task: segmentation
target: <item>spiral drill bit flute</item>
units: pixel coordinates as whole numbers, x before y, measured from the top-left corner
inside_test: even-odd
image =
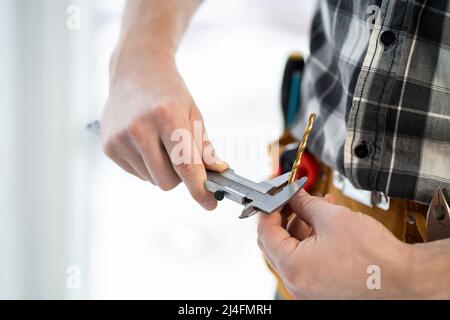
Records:
[[[315,121],[317,116],[313,112],[310,116],[308,125],[304,132],[303,137],[299,146],[297,153],[296,159],[293,165],[289,178],[288,182],[289,184],[295,181],[296,179],[298,170],[301,164],[302,157],[305,150],[306,150],[307,142],[312,131],[313,127]]]

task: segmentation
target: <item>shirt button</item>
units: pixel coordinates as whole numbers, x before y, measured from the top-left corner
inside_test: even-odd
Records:
[[[369,150],[367,145],[365,141],[362,141],[355,149],[355,154],[358,158],[363,159],[367,157],[369,153]]]
[[[391,31],[384,31],[381,35],[380,40],[381,42],[386,48],[392,45],[396,40],[396,35]]]

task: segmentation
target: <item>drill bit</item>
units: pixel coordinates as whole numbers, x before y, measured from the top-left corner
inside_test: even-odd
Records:
[[[296,159],[293,165],[290,177],[289,178],[288,183],[291,183],[295,181],[297,174],[298,170],[300,166],[303,154],[306,149],[308,139],[310,135],[313,128],[313,126],[317,116],[313,112],[310,116],[308,125],[305,131],[302,139],[298,149]]]

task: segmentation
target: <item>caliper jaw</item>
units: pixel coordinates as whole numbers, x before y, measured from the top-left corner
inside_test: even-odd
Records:
[[[226,198],[245,206],[240,217],[241,219],[250,217],[258,212],[262,212],[268,214],[272,213],[286,205],[295,194],[303,188],[307,181],[306,177],[292,183],[288,184],[290,172],[284,174],[271,180],[259,183],[255,183],[234,173],[234,171],[230,169],[222,173],[207,171],[207,180],[205,184],[206,189],[214,193],[216,199],[220,201]]]

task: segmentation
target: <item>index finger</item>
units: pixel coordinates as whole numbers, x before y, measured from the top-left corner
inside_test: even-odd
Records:
[[[283,227],[282,222],[283,218],[280,212],[276,212],[270,215],[266,214],[261,214],[259,218],[258,231],[258,237],[263,247],[263,252],[267,255],[269,259],[277,263],[284,258],[290,256],[300,243],[296,238],[291,237],[287,230]]]
[[[297,216],[298,217],[306,222],[311,226],[317,231],[319,231],[329,223],[328,219],[333,213],[336,206],[332,204],[325,199],[309,195],[306,191],[302,190],[291,199],[289,203],[292,209]]]
[[[166,149],[175,171],[187,187],[193,198],[207,210],[212,210],[216,208],[217,202],[212,193],[206,190],[204,185],[207,178],[206,171],[201,155],[196,145],[190,129],[190,123],[187,121],[179,126],[172,125],[169,129],[167,126],[161,135],[161,139]]]

